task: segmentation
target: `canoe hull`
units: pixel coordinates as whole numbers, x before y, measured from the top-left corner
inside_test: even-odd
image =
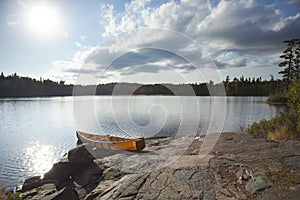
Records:
[[[83,143],[88,143],[93,147],[95,147],[101,149],[105,149],[115,151],[119,150],[134,151],[139,151],[145,148],[145,139],[143,138],[132,139],[110,136],[106,135],[106,136],[97,135],[86,133],[80,131],[76,131],[77,138]]]

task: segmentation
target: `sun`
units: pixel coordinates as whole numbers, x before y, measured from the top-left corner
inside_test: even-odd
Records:
[[[31,5],[26,9],[25,18],[25,23],[27,28],[30,32],[36,36],[43,38],[49,38],[56,35],[60,32],[61,20],[58,12],[56,8],[51,5],[45,4],[33,4],[35,5]]]

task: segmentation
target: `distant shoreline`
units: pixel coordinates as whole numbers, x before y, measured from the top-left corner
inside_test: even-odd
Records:
[[[158,95],[165,96],[240,96],[269,96],[286,87],[286,81],[278,79],[264,80],[260,78],[243,78],[245,77],[235,78],[231,81],[228,77],[219,83],[215,83],[211,81],[204,83],[197,82],[193,83],[181,83],[176,84],[166,83],[149,84],[129,83],[109,83],[94,85],[77,85],[67,84],[63,81],[56,82],[48,79],[44,80],[42,79],[38,80],[27,77],[20,77],[16,73],[8,76],[0,75],[0,97],[10,98],[21,97],[21,98],[28,97],[46,97],[73,96],[74,93],[77,96],[84,96],[94,94],[98,96],[115,95],[121,96],[122,95],[139,95],[154,96]]]
[[[19,98],[40,98],[59,97],[73,97],[96,96],[105,96],[109,97],[114,96],[114,97],[123,96],[164,96],[189,97],[187,96],[194,97],[192,96],[197,97],[267,97],[269,96],[261,95],[242,95],[244,96],[238,95],[175,95],[157,94],[152,94],[146,95],[148,94],[134,94],[130,95],[58,95],[40,96],[1,96],[0,99]],[[273,103],[275,104],[270,104],[273,105],[283,105],[281,104]]]
[[[138,94],[140,95],[133,94],[135,95],[80,95],[74,96],[76,95],[55,96],[57,95],[49,96],[16,96],[0,97],[0,100],[15,100],[28,98],[29,99],[39,98],[43,99],[50,98],[54,98],[73,97],[124,97],[128,96],[135,97],[175,97],[229,97],[269,97],[267,96],[232,96],[224,95],[226,96],[216,95],[211,96],[205,95],[193,95],[195,96],[189,95],[177,95],[179,96],[171,95],[164,95],[160,94],[154,95],[148,95],[142,94],[144,95]],[[265,103],[270,105],[273,106],[286,106],[285,104],[275,103],[269,103],[267,99],[266,101],[262,101],[261,103]]]

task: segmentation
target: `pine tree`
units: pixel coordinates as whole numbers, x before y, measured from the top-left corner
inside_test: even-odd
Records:
[[[287,83],[287,87],[289,85],[291,81],[300,81],[300,39],[291,39],[283,42],[287,44],[287,48],[283,51],[283,54],[279,57],[283,59],[284,59],[279,65],[280,67],[284,67],[284,69],[278,73],[281,74],[282,74],[284,80],[286,80],[288,84]]]
[[[273,82],[275,81],[273,74],[271,74],[270,77],[270,81]]]
[[[294,65],[294,71],[293,69],[294,74],[293,79],[299,82],[300,80],[300,39],[297,39],[295,42],[295,44],[294,57],[292,61]]]
[[[230,78],[227,74],[225,81],[227,84],[230,82]]]

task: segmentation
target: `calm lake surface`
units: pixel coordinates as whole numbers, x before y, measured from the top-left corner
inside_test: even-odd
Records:
[[[266,97],[183,97],[161,96],[147,96],[119,97],[101,96],[91,97],[63,97],[41,98],[8,98],[0,99],[0,153],[0,187],[13,187],[20,184],[27,178],[34,175],[40,175],[50,169],[53,163],[60,159],[67,151],[76,145],[75,129],[100,134],[106,134],[130,137],[181,134],[204,134],[210,131],[224,131],[240,131],[241,127],[246,127],[254,122],[273,117],[280,111],[284,111],[284,107],[277,107],[266,104]]]

